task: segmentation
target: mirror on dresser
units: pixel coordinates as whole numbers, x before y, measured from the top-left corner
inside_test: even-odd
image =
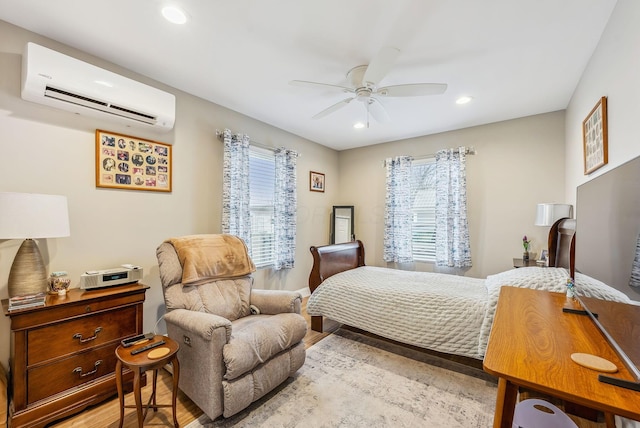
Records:
[[[330,243],[333,244],[355,241],[354,222],[354,206],[333,206],[333,210],[331,219],[330,236]]]

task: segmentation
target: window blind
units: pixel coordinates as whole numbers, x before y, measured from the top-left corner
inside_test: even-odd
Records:
[[[412,164],[411,173],[412,223],[412,245],[413,259],[416,261],[435,261],[435,217],[436,195],[435,179],[436,177],[435,161],[431,159],[428,160],[416,161]]]
[[[273,152],[252,146],[250,150],[250,208],[251,230],[251,256],[256,267],[265,267],[275,263],[274,251],[275,234],[274,227],[274,205],[275,183],[275,158]]]

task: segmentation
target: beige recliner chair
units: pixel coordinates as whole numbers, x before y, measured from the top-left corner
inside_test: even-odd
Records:
[[[240,411],[279,385],[303,365],[305,358],[305,349],[302,340],[307,332],[307,323],[300,314],[301,296],[298,292],[252,289],[253,281],[251,274],[255,269],[243,241],[233,235],[193,235],[167,240],[158,247],[156,252],[167,312],[164,318],[169,336],[180,344],[179,356],[180,366],[179,388],[213,420],[221,415],[228,417]]]

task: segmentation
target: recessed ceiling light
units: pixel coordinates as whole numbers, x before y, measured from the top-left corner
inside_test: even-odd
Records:
[[[470,102],[473,98],[474,97],[468,96],[460,96],[456,101],[457,104],[466,104]]]
[[[361,122],[358,122],[353,125],[353,127],[356,129],[361,129],[365,127],[365,124]]]
[[[176,24],[182,24],[186,23],[187,19],[186,13],[180,9],[174,6],[167,6],[162,9],[162,15],[170,22]]]

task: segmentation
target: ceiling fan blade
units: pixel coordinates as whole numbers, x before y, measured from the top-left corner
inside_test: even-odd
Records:
[[[386,76],[393,66],[400,52],[399,49],[391,47],[383,47],[371,61],[366,70],[363,77],[363,86],[377,86],[380,81]]]
[[[368,105],[368,110],[371,115],[376,121],[380,123],[384,123],[390,121],[390,118],[386,110],[380,101],[374,98],[370,98]]]
[[[352,88],[336,85],[314,82],[298,80],[292,80],[288,83],[293,86],[312,87],[316,88],[332,90],[337,90],[343,92],[349,92],[353,93],[354,91]]]
[[[447,84],[429,83],[419,83],[415,84],[410,84],[396,85],[379,88],[375,93],[376,95],[388,97],[408,97],[417,96],[438,95],[444,93],[447,88]]]
[[[312,119],[319,119],[325,117],[330,114],[340,109],[350,103],[354,98],[355,97],[351,97],[343,100],[323,110],[312,117]]]

